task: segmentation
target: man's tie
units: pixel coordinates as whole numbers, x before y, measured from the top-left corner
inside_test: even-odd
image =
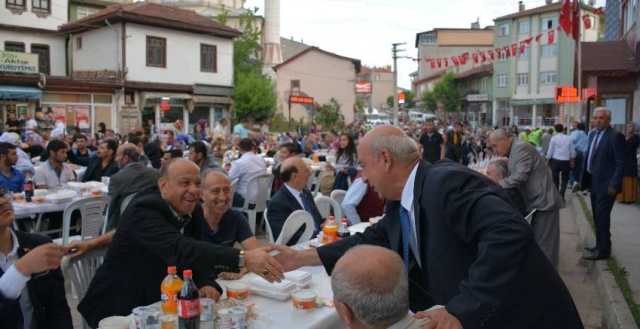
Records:
[[[321,231],[319,223],[320,222],[318,218],[316,218],[315,214],[310,205],[303,192],[300,192],[299,196],[301,199],[303,204],[304,210],[308,212],[311,215],[314,220],[315,227],[316,233],[320,232]]]
[[[408,210],[401,206],[400,209],[400,218],[402,234],[403,259],[405,266],[407,274],[409,273],[409,242],[411,230],[410,227],[411,223],[410,220],[410,216]]]
[[[592,146],[590,151],[588,164],[587,169],[588,173],[592,173],[592,168],[593,164],[592,163],[595,157],[596,152],[597,154],[597,150],[600,134],[602,133],[601,131],[597,131],[594,137],[592,142]]]

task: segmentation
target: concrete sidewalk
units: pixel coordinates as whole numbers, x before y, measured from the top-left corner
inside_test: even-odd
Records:
[[[617,260],[619,267],[625,268],[628,273],[627,279],[634,295],[635,302],[640,304],[640,207],[636,204],[624,204],[616,202],[611,215],[612,221],[611,226],[612,254]],[[597,287],[600,300],[602,304],[607,328],[618,328],[625,329],[638,328],[624,299],[605,260],[598,261],[584,261]],[[584,212],[578,198],[582,197],[591,212],[589,195],[584,196],[575,194],[570,194],[567,200],[573,212],[580,237],[582,247],[595,246],[595,235],[588,223]]]

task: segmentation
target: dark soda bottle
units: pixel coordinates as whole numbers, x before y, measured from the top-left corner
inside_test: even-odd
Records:
[[[178,317],[179,322],[178,329],[200,329],[200,306],[198,289],[192,279],[192,271],[187,269],[183,271],[183,284],[178,296]]]
[[[26,172],[25,175],[25,181],[23,187],[24,187],[25,199],[26,202],[31,202],[34,194],[34,183],[30,172]]]
[[[341,224],[338,231],[337,236],[338,240],[340,240],[346,238],[350,236],[350,232],[348,228],[348,222],[347,218],[342,218]]]

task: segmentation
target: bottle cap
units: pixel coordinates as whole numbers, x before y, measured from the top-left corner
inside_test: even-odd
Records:
[[[188,269],[187,269],[183,271],[183,277],[187,278],[188,277],[192,277],[192,270]]]
[[[348,221],[346,217],[343,217],[342,220],[343,223],[348,223]]]
[[[176,266],[168,266],[167,271],[170,274],[176,274],[177,272]]]

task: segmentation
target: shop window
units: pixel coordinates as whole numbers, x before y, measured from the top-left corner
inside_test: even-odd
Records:
[[[213,73],[217,72],[217,47],[213,45],[200,44],[200,48],[201,64],[200,70],[203,72],[213,72]]]
[[[32,10],[35,12],[50,12],[50,0],[32,0]]]
[[[6,51],[15,52],[25,52],[25,45],[24,43],[14,42],[5,42],[4,46],[4,50]]]
[[[146,39],[147,50],[146,51],[146,65],[153,67],[166,67],[166,38],[150,37],[148,36]]]
[[[100,103],[111,104],[112,102],[112,96],[110,95],[94,95],[94,103]]]
[[[7,8],[12,9],[22,9],[22,10],[26,9],[26,7],[25,0],[7,0],[6,5]]]
[[[49,75],[50,73],[50,49],[48,45],[31,44],[31,53],[38,54],[39,68],[39,72]]]

